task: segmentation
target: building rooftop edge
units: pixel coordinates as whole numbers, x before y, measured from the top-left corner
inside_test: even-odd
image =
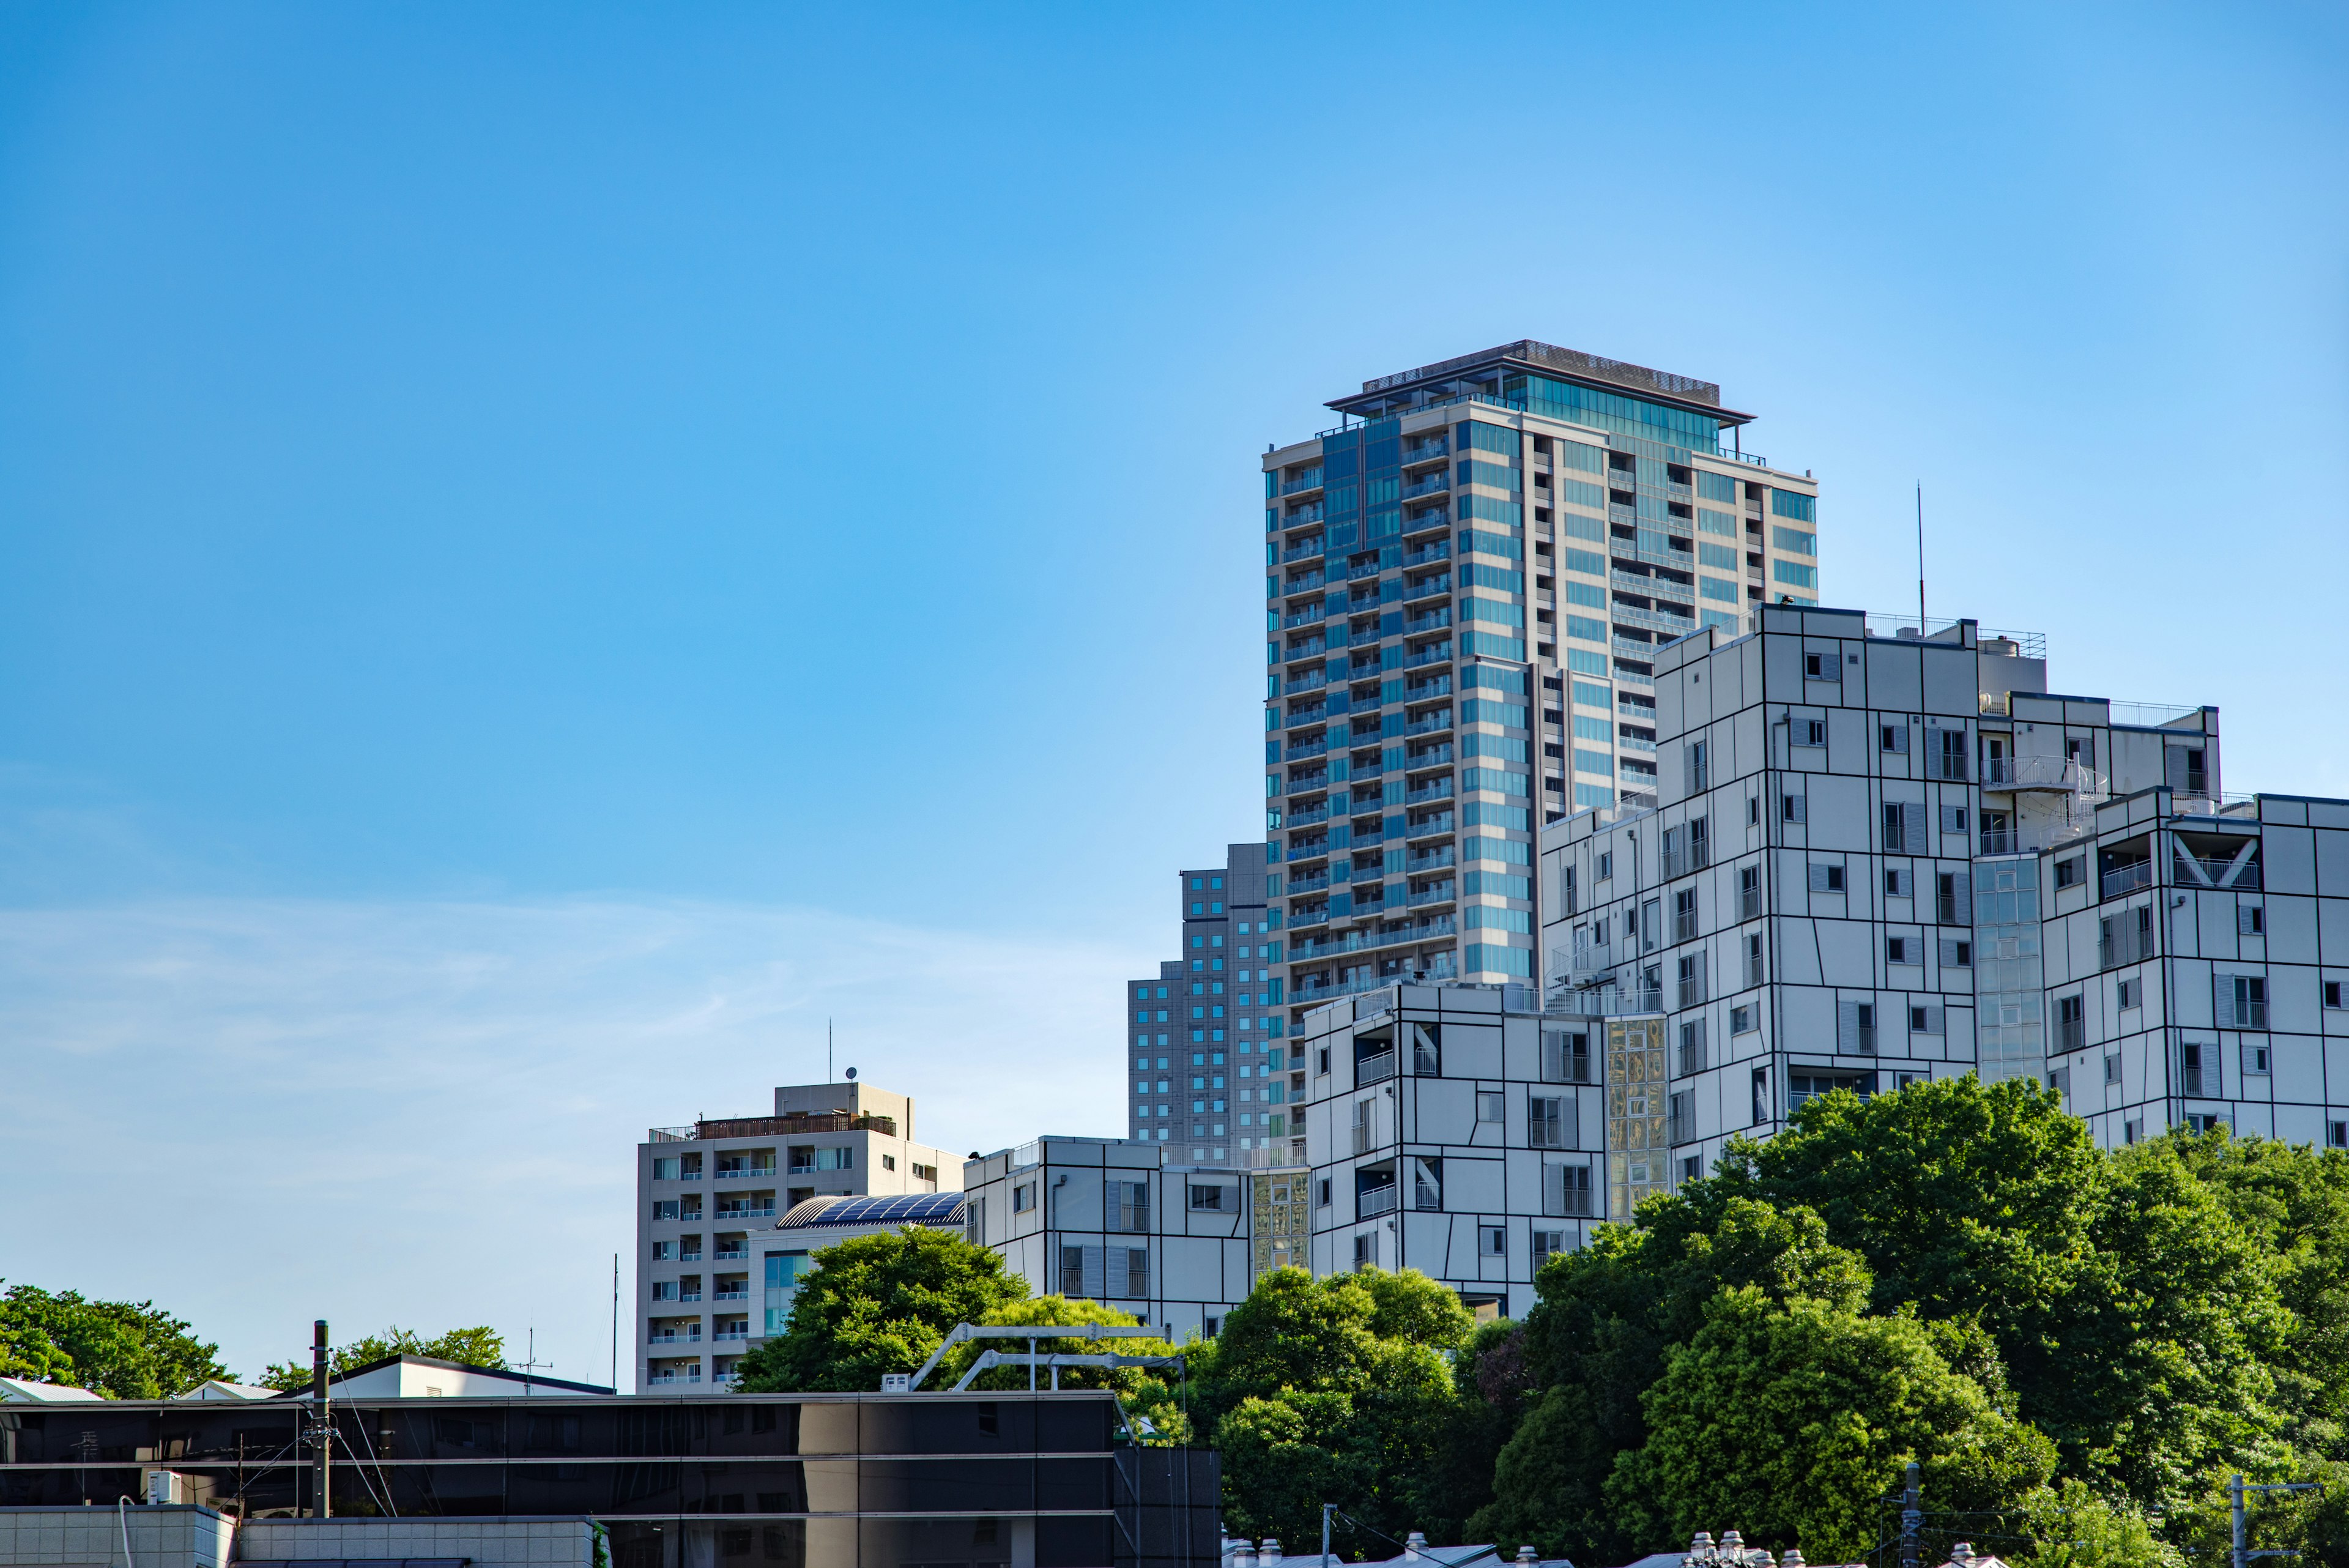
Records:
[[[1325,406],[1342,412],[1423,381],[1446,379],[1485,366],[1517,366],[1604,390],[1625,391],[1672,406],[1717,416],[1726,424],[1750,424],[1755,416],[1723,406],[1717,384],[1526,338],[1363,382],[1361,391],[1328,400]]]

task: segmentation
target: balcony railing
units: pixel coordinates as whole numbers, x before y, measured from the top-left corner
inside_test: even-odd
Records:
[[[1450,867],[1455,864],[1454,847],[1448,844],[1434,850],[1406,856],[1405,869],[1408,874],[1419,874],[1424,871]]]
[[[1666,578],[1640,576],[1617,571],[1610,574],[1610,581],[1616,589],[1643,596],[1665,597],[1693,604],[1696,592],[1692,585],[1684,585]]]
[[[1330,886],[1330,877],[1325,870],[1315,875],[1292,877],[1288,884],[1290,894],[1305,894],[1325,889]],[[1305,852],[1309,855],[1319,855],[1327,852],[1321,848]]]
[[[1324,539],[1318,535],[1283,550],[1280,558],[1283,565],[1322,556],[1326,554]]]
[[[1439,662],[1448,662],[1453,655],[1450,642],[1445,642],[1406,655],[1403,663],[1406,669],[1414,668]]]
[[[1327,618],[1327,607],[1322,604],[1316,604],[1305,609],[1283,617],[1283,629],[1296,629],[1302,627],[1319,624]]]
[[[1448,880],[1419,892],[1409,894],[1404,901],[1407,907],[1418,907],[1434,903],[1453,901],[1455,897],[1455,884]]]
[[[2150,887],[2153,879],[2152,861],[2148,858],[2108,869],[2102,874],[2100,885],[2103,898],[2109,898],[2124,896],[2134,890]]]
[[[1415,805],[1435,800],[1451,798],[1454,794],[1454,780],[1446,777],[1407,791],[1404,797],[1404,805]]]
[[[1397,1205],[1397,1189],[1394,1184],[1359,1190],[1357,1205],[1358,1218],[1368,1219],[1395,1211]]]
[[[2231,860],[2181,855],[2179,859],[2191,862],[2213,888],[2222,888],[2231,891],[2257,892],[2261,890],[2261,869],[2258,861],[2248,861],[2238,870]],[[2193,886],[2188,879],[2179,878],[2182,886]],[[2231,872],[2232,881],[2226,880]]]
[[[1454,830],[1455,814],[1447,812],[1418,822],[1406,822],[1404,829],[1404,837],[1414,838],[1448,835]]]
[[[1294,479],[1284,482],[1280,488],[1280,494],[1286,496],[1321,488],[1323,481],[1323,471],[1317,466]]]
[[[1403,626],[1404,633],[1413,635],[1448,628],[1452,623],[1451,608],[1448,605],[1438,610],[1406,618]]]
[[[1418,496],[1448,492],[1450,485],[1450,475],[1446,472],[1435,472],[1404,486],[1400,493],[1402,499],[1411,499]]]
[[[1998,756],[1983,760],[1982,788],[2001,792],[2044,790],[2098,794],[2106,793],[2104,777],[2075,761],[2051,756]]]
[[[1284,754],[1285,760],[1297,760],[1327,754],[1329,748],[1326,739],[1318,738],[1312,741],[1292,743],[1286,748]]]
[[[1401,461],[1405,467],[1449,454],[1448,440],[1440,437],[1404,449]]]
[[[1404,765],[1411,770],[1451,763],[1454,759],[1454,746],[1448,742],[1413,748],[1408,751]]]
[[[1445,732],[1454,728],[1452,711],[1447,709],[1406,725],[1402,732],[1405,737]]]
[[[1325,514],[1325,503],[1315,502],[1292,507],[1283,521],[1283,526],[1292,526],[1321,521]]]
[[[1449,558],[1451,555],[1451,544],[1447,539],[1427,543],[1404,553],[1401,565],[1406,569]]]
[[[1404,590],[1404,600],[1409,601],[1450,593],[1452,586],[1452,576],[1448,571],[1435,574],[1421,582],[1407,585]]]
[[[763,1205],[721,1206],[717,1210],[715,1217],[719,1220],[773,1216],[776,1212],[774,1204],[770,1202]]]
[[[1449,525],[1451,519],[1448,504],[1427,507],[1409,514],[1404,523],[1404,535],[1413,535],[1432,528]]]

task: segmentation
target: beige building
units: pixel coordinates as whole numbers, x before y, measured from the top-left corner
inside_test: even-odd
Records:
[[[792,1249],[774,1241],[777,1220],[802,1204],[820,1198],[937,1193],[960,1189],[963,1161],[915,1141],[914,1099],[852,1081],[827,1085],[778,1086],[771,1116],[702,1119],[688,1126],[651,1129],[638,1150],[636,1369],[639,1388],[726,1380],[739,1356],[776,1327],[796,1285]]]

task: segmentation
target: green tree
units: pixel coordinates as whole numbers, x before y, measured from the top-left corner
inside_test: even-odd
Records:
[[[487,1325],[452,1329],[430,1338],[394,1324],[378,1334],[372,1334],[329,1350],[329,1368],[336,1376],[401,1354],[422,1356],[491,1369],[506,1369],[503,1336]],[[312,1385],[312,1364],[306,1356],[267,1366],[258,1385],[283,1390],[306,1389]]]
[[[1332,1501],[1372,1528],[1399,1538],[1409,1529],[1443,1529],[1428,1480],[1437,1468],[1455,1390],[1447,1355],[1466,1345],[1475,1324],[1455,1293],[1417,1272],[1365,1271],[1315,1280],[1300,1269],[1271,1271],[1227,1316],[1199,1367],[1196,1415],[1224,1459],[1226,1521],[1239,1533],[1318,1542],[1320,1501]],[[1361,1551],[1378,1545],[1368,1536],[1347,1544]]]
[[[148,1399],[173,1397],[229,1375],[217,1359],[217,1345],[195,1339],[189,1324],[147,1303],[88,1301],[77,1292],[51,1293],[31,1285],[12,1285],[0,1294],[0,1374],[79,1386],[116,1398]]]
[[[948,1231],[910,1225],[895,1233],[853,1239],[813,1253],[814,1271],[800,1286],[785,1329],[743,1356],[736,1366],[740,1387],[745,1392],[868,1391],[879,1388],[883,1374],[916,1372],[957,1324],[985,1322],[990,1313],[1027,1297],[1027,1283],[1006,1272],[1000,1256]]]
[[[1749,1540],[1835,1561],[1855,1561],[1877,1547],[1887,1482],[1911,1459],[1919,1462],[1937,1509],[2021,1515],[2021,1503],[2054,1471],[2055,1448],[2044,1436],[1998,1410],[1977,1383],[1950,1368],[1923,1326],[1907,1316],[1869,1317],[1826,1302],[1798,1298],[1780,1304],[1754,1286],[1723,1288],[1707,1306],[1703,1324],[1687,1344],[1668,1351],[1666,1373],[1643,1399],[1651,1430],[1644,1447],[1621,1456],[1607,1486],[1609,1499],[1631,1533],[1647,1540],[1680,1540],[1722,1521],[1735,1520]]]
[[[1554,1259],[1537,1282],[1537,1303],[1525,1323],[1525,1378],[1533,1390],[1496,1459],[1493,1501],[1475,1513],[1466,1532],[1475,1539],[1535,1543],[1547,1552],[1579,1558],[1635,1555],[1647,1545],[1625,1532],[1604,1492],[1619,1453],[1641,1447],[1649,1438],[1644,1396],[1663,1374],[1665,1352],[1702,1327],[1705,1305],[1723,1285],[1752,1285],[1775,1302],[1806,1296],[1857,1311],[1869,1296],[1870,1278],[1854,1253],[1829,1241],[1822,1218],[1806,1209],[1779,1210],[1719,1181],[1701,1181],[1642,1205],[1632,1224],[1600,1227],[1588,1248]]]
[[[2184,1568],[2185,1555],[2157,1535],[2147,1517],[2129,1504],[2110,1502],[2076,1478],[2043,1490],[2029,1511],[2027,1532],[2033,1544],[2014,1553],[2001,1552],[2020,1568]]]
[[[2147,1511],[2184,1509],[2203,1488],[2195,1475],[2216,1465],[2272,1463],[2283,1418],[2264,1359],[2290,1345],[2292,1323],[2258,1243],[2209,1185],[2195,1179],[2170,1139],[2107,1156],[2054,1092],[2021,1078],[1987,1085],[1971,1075],[1920,1084],[1864,1102],[1843,1093],[1801,1106],[1789,1131],[1765,1142],[1733,1143],[1713,1180],[1726,1190],[1817,1212],[1831,1241],[1859,1253],[1872,1276],[1871,1307],[1986,1333],[2015,1396],[2016,1413],[2057,1440],[2067,1472],[2120,1490]]]

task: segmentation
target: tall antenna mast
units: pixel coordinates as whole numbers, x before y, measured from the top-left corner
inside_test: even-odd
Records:
[[[1921,503],[1921,482],[1916,491],[1917,538],[1917,549],[1920,576],[1919,583],[1920,599],[1920,639],[1923,639],[1927,634],[1926,620],[1926,591]]]
[[[612,1386],[616,1394],[617,1388],[616,1367],[616,1338],[619,1304],[619,1254],[616,1252],[614,1259],[612,1301],[611,1360]]]
[[[836,1075],[833,1066],[833,1021],[828,1017],[827,1022],[827,1083],[832,1082]]]

